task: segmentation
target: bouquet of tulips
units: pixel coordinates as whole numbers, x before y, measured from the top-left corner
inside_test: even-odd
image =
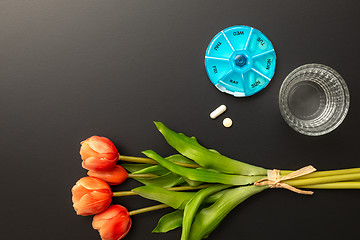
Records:
[[[295,171],[273,169],[268,170],[229,158],[212,149],[208,149],[200,145],[195,137],[188,137],[181,133],[177,133],[166,127],[163,123],[155,122],[156,126],[167,142],[179,153],[165,158],[151,150],[143,152],[148,158],[124,156],[120,155],[112,142],[107,138],[95,136],[89,138],[81,143],[80,155],[83,161],[82,166],[88,170],[88,177],[81,178],[72,189],[73,206],[77,214],[82,216],[95,215],[93,219],[93,228],[98,230],[103,240],[118,240],[124,238],[130,229],[132,215],[169,207],[174,211],[164,215],[159,221],[153,232],[165,232],[182,227],[181,240],[200,240],[208,236],[220,223],[232,209],[251,196],[269,188],[285,188],[300,194],[306,194],[310,195],[314,192],[301,190],[298,188],[313,189],[360,189],[360,168],[326,171],[317,171],[311,165]],[[145,198],[157,201],[162,204],[131,211],[120,205],[111,205],[112,197],[138,195]],[[112,192],[109,185],[118,185],[128,178],[132,178],[144,184],[130,191]],[[131,163],[116,164],[118,160]]]

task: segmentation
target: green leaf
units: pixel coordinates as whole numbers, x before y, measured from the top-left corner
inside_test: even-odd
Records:
[[[170,171],[160,165],[152,165],[148,167],[132,173],[137,174],[141,174],[150,173],[158,175],[162,175],[169,172]],[[175,154],[166,158],[168,160],[172,162],[195,164],[196,164],[195,162],[179,154]]]
[[[164,167],[172,172],[180,175],[193,181],[198,181],[210,183],[219,183],[233,185],[245,185],[253,183],[258,180],[262,178],[261,176],[250,176],[232,175],[221,173],[210,171],[203,169],[193,169],[180,166],[173,163],[163,158],[152,150],[142,152],[147,156],[155,160]]]
[[[195,162],[180,154],[177,154],[170,156],[166,158],[164,158],[174,163],[178,162],[179,163],[185,163],[192,164],[196,164]],[[192,187],[198,186],[202,184],[202,182],[197,181],[193,181],[185,177],[182,178],[187,182],[189,186],[194,186]]]
[[[213,194],[222,190],[230,187],[230,185],[213,185],[209,187],[201,190],[197,192],[191,200],[186,204],[184,212],[182,227],[182,231],[181,240],[189,240],[189,237],[190,229],[196,213],[199,208],[203,202],[208,196]]]
[[[221,191],[220,191],[207,197],[205,200],[206,203],[213,203],[215,202],[226,193],[231,190],[233,189],[226,189]]]
[[[164,189],[163,188],[149,185],[145,186],[143,186],[133,189],[132,191],[136,193],[145,198],[157,201],[165,204],[175,209],[184,209],[184,208],[186,204],[195,194],[195,192],[177,192]]]
[[[148,167],[132,173],[137,174],[145,174],[149,173],[157,175],[161,175],[165,174],[169,172],[170,171],[160,165],[155,165]]]
[[[224,194],[213,204],[210,207],[202,209],[197,215],[191,227],[189,239],[194,240],[200,240],[209,235],[220,223],[226,216],[229,212],[239,204],[251,196],[264,190],[268,188],[268,186],[264,186],[260,187],[252,185],[248,186],[239,187],[231,189]]]
[[[195,187],[200,185],[204,182],[197,181],[194,181],[189,179],[185,177],[182,178],[187,182],[189,186]]]
[[[131,173],[133,173],[137,171],[139,171],[143,169],[145,169],[151,166],[153,166],[153,164],[143,164],[135,163],[132,163],[128,164],[121,164],[121,166],[125,168],[125,169]]]
[[[218,150],[212,149],[208,149],[208,150],[221,155],[220,152],[216,151]]]
[[[170,146],[174,148],[180,153],[185,156],[193,160],[198,164],[206,168],[214,169],[226,173],[234,174],[251,175],[266,175],[267,173],[266,169],[248,164],[226,157],[222,155],[215,151],[207,149],[199,144],[195,138],[188,137],[181,133],[177,133],[173,131],[166,127],[163,123],[159,122],[155,122],[156,126]]]
[[[195,162],[188,158],[180,154],[174,154],[176,155],[172,155],[166,158],[168,160],[171,162],[187,163],[192,164],[196,164]]]
[[[176,210],[172,212],[163,216],[158,222],[157,226],[156,227],[152,232],[155,233],[165,233],[169,231],[177,228],[182,226],[183,212],[183,210]]]
[[[168,172],[158,177],[150,178],[133,178],[145,185],[151,185],[160,187],[165,188],[169,188],[184,183],[185,181],[180,175],[170,172]]]
[[[183,183],[186,181],[182,177],[177,174],[173,173],[160,165],[146,164],[141,164],[135,163],[137,164],[123,164],[124,168],[125,168],[129,171],[134,174],[142,174],[149,173],[159,175],[158,177],[150,178],[133,178],[145,185],[153,185],[165,188],[169,188]],[[192,161],[178,154],[168,157],[168,158],[172,160],[176,160],[179,162],[184,162],[188,163]]]

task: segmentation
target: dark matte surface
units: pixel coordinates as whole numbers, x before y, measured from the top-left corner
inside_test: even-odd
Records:
[[[139,155],[142,150],[153,149],[164,155],[174,152],[164,141],[153,125],[152,120],[163,121],[172,129],[196,136],[203,145],[216,149],[226,155],[269,168],[294,169],[311,164],[322,170],[360,166],[358,150],[360,90],[359,72],[360,6],[359,1],[224,1],[137,1],[1,0],[0,5],[0,75],[1,177],[2,181],[0,233],[2,239],[99,239],[98,233],[91,228],[91,217],[77,217],[72,207],[70,189],[79,178],[85,175],[78,152],[80,141],[94,134],[106,136],[113,140],[123,155]],[[268,190],[239,205],[208,239],[279,239],[355,239],[358,234],[358,223],[360,192],[352,190],[318,190],[313,197],[299,195],[285,190]],[[333,133],[320,137],[308,137],[299,134],[288,127],[281,117],[278,107],[278,93],[282,81],[291,70],[305,63],[320,63],[331,66],[340,73],[347,82],[351,95],[350,111],[344,122]],[[235,98],[218,91],[208,80],[204,67],[204,52],[212,37],[223,28],[236,24],[250,25],[264,32],[273,43],[277,54],[276,74],[269,86],[259,93],[249,98]],[[160,235],[150,233],[159,217],[168,210],[133,217],[133,226],[126,239],[179,239],[180,231]],[[138,197],[128,197],[114,200],[132,209],[154,204]],[[220,104],[226,104],[229,110],[220,119],[210,120],[209,113]],[[229,130],[222,127],[221,120],[225,116],[233,118],[234,124]],[[138,185],[130,179],[117,189],[129,189]]]

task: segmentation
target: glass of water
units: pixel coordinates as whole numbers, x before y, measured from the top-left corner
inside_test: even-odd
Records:
[[[286,78],[282,84],[279,95],[279,103],[280,111],[287,124],[295,130],[303,134],[311,136],[318,136],[330,132],[339,126],[344,119],[349,109],[350,99],[348,88],[344,80],[336,71],[329,67],[321,64],[308,64],[299,67],[292,71]]]

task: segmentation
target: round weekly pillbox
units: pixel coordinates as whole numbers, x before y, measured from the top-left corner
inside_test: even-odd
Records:
[[[276,59],[275,51],[271,42],[265,35],[258,30],[248,26],[240,25],[227,28],[219,32],[211,41],[207,48],[205,58],[205,66],[208,76],[213,84],[221,91],[232,95],[236,97],[241,97],[253,95],[267,86],[275,73]]]

